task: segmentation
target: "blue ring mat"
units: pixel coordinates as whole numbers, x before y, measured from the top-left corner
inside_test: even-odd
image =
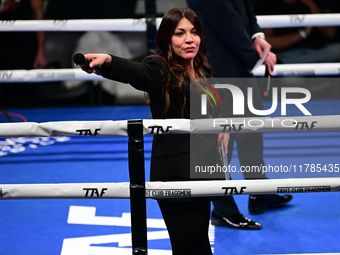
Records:
[[[129,213],[129,199],[28,199],[26,200],[0,200],[1,209],[0,220],[0,254],[31,255],[60,254],[64,255],[85,254],[131,254],[130,227],[124,225],[123,213]],[[5,145],[7,139],[0,139],[0,184],[43,183],[123,182],[128,180],[127,137],[88,137],[72,136],[63,138],[11,139],[12,145]],[[316,253],[340,253],[339,231],[340,223],[340,194],[335,193],[318,193],[294,194],[294,198],[286,207],[268,211],[261,215],[249,215],[247,207],[248,196],[235,196],[240,211],[247,216],[262,223],[263,227],[260,231],[247,231],[218,227],[212,228],[211,240],[215,255],[232,254],[293,254]],[[340,132],[282,132],[282,133],[264,133],[264,148],[265,163],[274,166],[283,166],[311,164],[340,164]],[[82,120],[108,120],[147,119],[151,115],[148,106],[114,106],[106,107],[31,109],[7,110],[24,115],[31,122]],[[147,214],[152,223],[148,229],[150,254],[170,254],[170,245],[157,203],[153,200],[147,200]],[[340,102],[333,100],[309,101],[305,107],[314,115],[331,115],[340,113]],[[340,177],[340,173],[300,171],[285,173],[268,173],[269,178],[307,178]],[[152,136],[145,137],[146,178],[148,179]],[[78,223],[68,219],[71,213],[70,208],[79,210],[75,217]],[[302,115],[293,107],[287,110],[290,116]],[[237,150],[234,150],[232,165],[238,168]],[[242,173],[232,173],[233,179],[242,179]],[[84,213],[96,209],[92,218]],[[4,116],[0,116],[0,123],[7,122]],[[77,254],[72,251],[69,247],[76,247]],[[279,109],[271,116],[279,116]]]

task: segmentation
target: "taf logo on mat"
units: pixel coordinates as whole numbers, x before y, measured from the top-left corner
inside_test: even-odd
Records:
[[[102,226],[123,227],[122,233],[115,234],[66,238],[63,241],[61,255],[70,255],[79,254],[83,255],[94,254],[108,254],[131,255],[132,251],[131,232],[131,217],[130,213],[122,213],[122,217],[102,216],[96,215],[96,207],[84,206],[70,206],[67,223],[70,224],[91,225],[94,227]],[[147,224],[148,230],[147,234],[148,242],[148,254],[153,255],[171,255],[172,253],[167,229],[163,219],[147,218]],[[215,234],[215,227],[210,225],[209,236],[211,244],[214,244]],[[158,248],[153,248],[153,241],[156,241]],[[164,239],[164,243],[160,243]],[[116,228],[112,228],[113,231]]]

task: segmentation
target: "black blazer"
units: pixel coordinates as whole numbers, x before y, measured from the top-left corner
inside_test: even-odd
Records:
[[[188,7],[194,10],[197,15],[200,19],[203,25],[204,33],[208,48],[208,60],[213,69],[213,77],[250,77],[250,71],[254,66],[259,58],[258,54],[251,39],[252,35],[258,32],[262,32],[257,22],[250,0],[211,0],[207,1],[187,0]]]
[[[151,172],[150,181],[186,181],[194,179],[190,174],[190,170],[194,170],[194,165],[192,161],[190,165],[190,147],[201,148],[205,150],[192,150],[196,159],[203,159],[205,160],[196,162],[196,164],[209,164],[216,165],[217,151],[216,134],[204,135],[197,139],[191,139],[189,134],[163,134],[158,135],[154,135],[151,160]],[[146,58],[142,64],[114,56],[112,56],[112,63],[111,67],[103,72],[104,77],[132,85],[136,89],[148,92],[150,97],[150,106],[152,115],[154,119],[159,119],[182,118],[182,114],[178,105],[176,93],[177,79],[172,75],[170,79],[170,105],[168,110],[163,116],[164,104],[163,88],[161,74],[167,76],[169,73],[166,65],[160,58],[155,56]],[[190,85],[188,81],[184,81],[183,87],[185,92],[181,99],[183,103],[186,99],[184,118],[190,118]],[[202,179],[223,179],[225,175],[209,175],[199,176]]]

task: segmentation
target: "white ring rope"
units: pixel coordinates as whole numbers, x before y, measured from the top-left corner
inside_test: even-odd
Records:
[[[0,31],[106,31],[129,32],[142,32],[146,31],[146,18],[140,19],[98,19],[94,20],[92,19],[70,20],[4,20],[0,21]],[[258,22],[261,28],[293,27],[312,26],[340,26],[340,14],[308,14],[286,15],[261,15],[257,16]],[[156,18],[156,26],[158,27],[161,21],[161,18]]]
[[[46,82],[69,81],[80,81],[78,80],[87,81],[96,81],[107,80],[101,76],[93,74],[89,74],[85,72],[80,69],[71,68],[69,69],[42,69],[20,70],[0,70],[0,83],[25,82]]]
[[[105,31],[128,32],[146,32],[146,18],[140,19],[92,19],[70,20],[18,20],[0,21],[0,31],[66,31]],[[157,27],[158,27],[162,18],[157,18],[156,21]]]
[[[186,197],[217,196],[248,194],[287,193],[324,192],[340,191],[340,178],[312,178],[308,179],[245,180],[221,181],[201,181],[179,182],[152,182],[146,183],[146,197],[153,198]],[[93,183],[37,184],[0,184],[0,199],[45,198],[129,198],[130,183],[122,182],[124,183]],[[69,122],[28,123],[0,124],[0,136],[52,136],[69,134],[98,135],[127,135],[127,121],[71,121]],[[202,128],[202,126],[208,129],[210,125],[202,125],[202,120],[190,120],[180,119],[178,120],[143,120],[144,130],[144,134],[155,133],[155,130],[167,130],[177,132],[187,132],[191,130],[206,133],[207,130],[197,130],[197,127]],[[328,126],[327,130],[340,130],[340,116],[314,116],[312,117],[294,117],[295,120],[290,119],[290,121],[305,121],[303,123],[313,120],[320,121]],[[315,124],[314,130],[319,130],[324,129]],[[239,119],[228,119],[228,121],[234,120],[240,123]],[[329,127],[334,122],[337,127]],[[270,123],[276,123],[272,117]],[[220,121],[222,119],[216,119],[208,121]],[[335,171],[339,171],[339,167],[337,164]],[[281,128],[275,129],[273,126],[272,130],[278,131]]]
[[[146,182],[146,198],[190,197],[217,196],[234,195],[257,194],[288,193],[328,192],[336,192],[340,191],[340,178],[292,178],[290,179],[242,180],[222,181],[194,181],[172,182]],[[130,194],[129,190],[130,186],[130,182],[122,182],[120,183],[76,183],[54,184],[0,184],[0,199],[48,198],[129,198]]]
[[[80,69],[69,68],[71,69],[42,69],[20,70],[0,70],[0,83],[25,82],[46,82],[69,81],[83,80],[86,81],[101,81],[106,79],[101,76],[93,74],[89,75]],[[315,64],[278,64],[276,65],[272,76],[320,76],[324,75],[329,76],[336,76],[340,75],[340,63],[321,63]],[[254,75],[258,77],[264,76],[265,70],[265,66],[260,66],[255,70]]]
[[[268,28],[297,27],[320,26],[340,26],[340,13],[334,14],[308,14],[286,15],[261,15],[257,16],[257,21],[261,28]]]
[[[228,132],[232,133],[253,132],[272,132],[295,131],[340,131],[340,115],[326,115],[324,116],[283,117],[267,117],[261,118],[257,117],[251,118],[229,118],[207,119],[189,120],[191,119],[147,119],[143,120],[143,135],[151,134],[174,133],[217,133]],[[120,121],[74,121],[37,123],[33,122],[9,123],[0,123],[0,137],[46,137],[72,135],[97,136],[128,136],[127,125],[128,121],[124,120]]]
[[[340,75],[340,63],[309,63],[307,64],[276,64],[273,72],[272,76],[336,76]],[[257,68],[254,72],[255,77],[260,77],[264,76],[265,70],[265,66],[263,65]]]

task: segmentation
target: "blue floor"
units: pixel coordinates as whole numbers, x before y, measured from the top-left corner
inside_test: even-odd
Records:
[[[0,200],[0,255],[47,255],[60,254],[64,255],[87,254],[131,254],[131,243],[129,219],[124,216],[129,217],[129,200],[121,199],[104,200],[96,199],[30,199],[26,200]],[[121,182],[128,181],[127,137],[84,137],[73,136],[69,137],[24,139],[0,139],[0,184],[45,183]],[[248,196],[235,196],[241,212],[253,219],[262,223],[263,227],[261,231],[241,231],[221,227],[211,228],[211,240],[215,255],[232,254],[293,254],[316,253],[340,253],[339,231],[340,225],[340,193],[310,193],[306,194],[295,194],[292,202],[284,208],[269,211],[261,215],[252,216],[248,214],[247,205]],[[307,178],[340,177],[340,172],[306,171],[306,164],[318,164],[322,166],[332,164],[340,164],[340,132],[288,132],[286,133],[264,133],[264,152],[266,164],[274,166],[295,166],[297,171],[268,173],[269,178]],[[11,110],[24,116],[31,122],[82,120],[106,120],[147,119],[151,115],[147,106],[123,106],[117,107],[66,108]],[[149,254],[170,254],[170,244],[158,206],[154,200],[147,200],[148,216]],[[340,103],[336,101],[311,101],[306,106],[313,115],[340,114]],[[151,146],[151,137],[145,137],[147,179]],[[237,151],[235,149],[231,165],[238,167]],[[287,112],[292,116],[300,114],[293,108]],[[241,173],[231,173],[234,179],[242,178]],[[0,115],[0,123],[6,122],[5,117]]]

